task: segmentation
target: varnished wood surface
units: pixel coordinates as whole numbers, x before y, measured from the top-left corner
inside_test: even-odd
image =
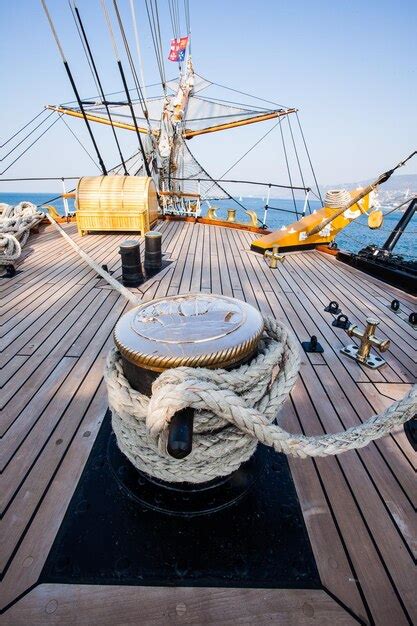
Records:
[[[1,507],[0,560],[4,576],[0,590],[1,607],[8,607],[1,620],[8,624],[75,623],[226,623],[234,621],[245,623],[351,623],[357,621],[381,624],[417,623],[416,576],[415,560],[417,549],[415,455],[402,430],[360,451],[348,452],[337,458],[289,461],[324,590],[174,590],[166,588],[91,587],[35,585],[93,444],[107,406],[102,374],[104,359],[112,343],[111,331],[127,303],[90,269],[50,226],[32,236],[23,254],[20,271],[14,278],[1,281],[0,430]],[[404,395],[416,378],[416,331],[407,323],[408,313],[416,308],[416,299],[338,262],[333,257],[317,252],[290,253],[277,270],[270,270],[261,257],[249,250],[253,234],[227,228],[180,222],[161,223],[164,253],[175,262],[135,292],[145,301],[160,296],[191,291],[216,292],[246,300],[268,315],[275,315],[289,324],[301,342],[316,333],[324,348],[324,355],[303,355],[300,379],[280,417],[287,429],[308,434],[336,431],[359,423]],[[369,314],[381,320],[378,336],[392,340],[386,367],[378,371],[367,370],[340,355],[340,348],[351,341],[344,331],[331,326],[332,316],[322,310],[330,300],[337,300],[347,317],[362,326]],[[80,239],[73,223],[63,227],[100,263],[106,263],[117,279],[120,275],[118,245],[126,235],[93,235]],[[401,301],[400,315],[390,311],[389,304],[394,297]]]

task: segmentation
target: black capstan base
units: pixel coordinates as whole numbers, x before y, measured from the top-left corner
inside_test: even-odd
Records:
[[[108,411],[76,490],[41,575],[40,582],[88,584],[278,588],[320,588],[320,581],[286,457],[261,446],[247,468],[243,486],[223,479],[206,484],[194,500],[193,487],[183,490],[179,486],[167,488],[137,471],[117,448]],[[205,507],[207,512],[198,514],[193,508]],[[162,512],[157,507],[168,509],[170,513]]]

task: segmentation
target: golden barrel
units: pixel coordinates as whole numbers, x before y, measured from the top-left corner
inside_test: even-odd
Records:
[[[134,231],[144,235],[158,219],[158,201],[156,189],[152,178],[148,177],[112,175],[108,176],[84,177],[78,181],[76,193],[77,223],[80,235],[90,231]]]

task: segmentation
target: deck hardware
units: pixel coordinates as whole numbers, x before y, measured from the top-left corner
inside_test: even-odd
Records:
[[[268,261],[270,269],[276,269],[278,265],[278,262],[283,262],[286,258],[282,255],[278,255],[279,247],[277,246],[273,246],[272,251],[270,250],[265,251],[264,256],[264,258]]]
[[[258,217],[256,212],[251,210],[246,210],[246,214],[249,216],[250,220],[249,222],[251,226],[257,227],[258,225]]]
[[[106,264],[102,264],[102,269],[108,273],[109,273],[108,265]]]
[[[162,234],[158,231],[148,231],[145,235],[145,256],[144,263],[145,269],[160,270],[162,265]]]
[[[417,326],[417,312],[411,312],[408,318],[408,321],[411,326]]]
[[[14,265],[14,264],[11,263],[4,266],[5,274],[1,277],[4,278],[10,278],[16,275],[16,269]]]
[[[123,285],[131,287],[138,287],[144,280],[140,256],[139,242],[135,240],[126,240],[120,245],[119,254],[121,255],[122,269],[122,281]]]
[[[324,351],[323,347],[321,345],[318,341],[317,336],[313,335],[312,335],[310,339],[310,341],[306,341],[301,344],[303,348],[306,353],[323,353]]]
[[[207,212],[207,216],[206,214],[207,219],[216,220],[218,220],[217,212],[216,214],[217,208],[215,207],[210,207]]]
[[[406,435],[409,442],[415,451],[417,451],[417,420],[415,416],[414,418],[410,420],[404,424],[404,431]]]
[[[330,301],[329,305],[327,305],[324,309],[325,312],[329,312],[335,315],[337,315],[342,312],[341,311],[337,302],[335,301]]]
[[[371,368],[376,369],[385,364],[385,360],[381,357],[377,355],[370,354],[372,347],[376,348],[381,352],[385,351],[389,348],[390,340],[380,340],[375,337],[375,331],[380,322],[376,319],[372,318],[366,318],[367,325],[364,331],[359,330],[356,325],[350,325],[346,331],[349,336],[360,339],[360,343],[359,347],[354,344],[348,345],[341,349],[341,352],[347,356],[357,361],[361,364]]]
[[[392,300],[390,307],[392,311],[398,312],[400,308],[400,303],[398,300],[394,299],[395,300]]]
[[[332,326],[340,328],[347,330],[347,329],[350,325],[350,323],[348,317],[344,314],[339,314],[338,317],[333,320],[332,325]]]
[[[236,210],[234,209],[228,209],[227,212],[227,220],[225,221],[234,223],[236,220]]]

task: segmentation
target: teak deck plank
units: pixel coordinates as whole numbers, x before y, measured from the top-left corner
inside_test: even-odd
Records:
[[[251,590],[52,585],[34,587],[93,444],[108,403],[102,376],[104,358],[112,343],[111,331],[122,311],[131,308],[100,279],[48,225],[32,237],[21,263],[20,272],[0,287],[5,306],[0,331],[5,347],[1,360],[2,405],[0,463],[2,474],[1,564],[5,571],[0,593],[1,606],[11,605],[3,617],[4,624],[114,623],[114,614],[125,623],[137,623],[138,614],[149,623],[185,622],[224,623],[341,623],[372,622],[390,625],[417,622],[416,584],[414,559],[417,549],[415,510],[417,499],[415,480],[416,456],[402,431],[359,451],[346,453],[338,458],[289,460],[292,473],[324,590]],[[416,299],[340,263],[332,257],[316,252],[290,254],[273,272],[259,255],[248,251],[254,234],[215,226],[169,221],[156,225],[163,234],[163,253],[173,263],[134,292],[143,300],[190,291],[221,293],[248,301],[267,315],[276,315],[291,327],[300,342],[317,333],[325,351],[322,355],[302,355],[300,379],[280,417],[288,429],[313,434],[332,432],[357,424],[404,395],[416,378],[415,333],[403,315],[416,308]],[[333,298],[350,317],[362,325],[367,314],[382,319],[380,334],[393,342],[385,368],[374,373],[339,354],[348,335],[330,325],[333,318],[322,309]],[[100,264],[106,263],[117,279],[122,275],[118,245],[132,235],[114,234],[77,235],[75,223],[63,227]],[[402,302],[402,315],[396,315],[388,306],[393,297]]]

